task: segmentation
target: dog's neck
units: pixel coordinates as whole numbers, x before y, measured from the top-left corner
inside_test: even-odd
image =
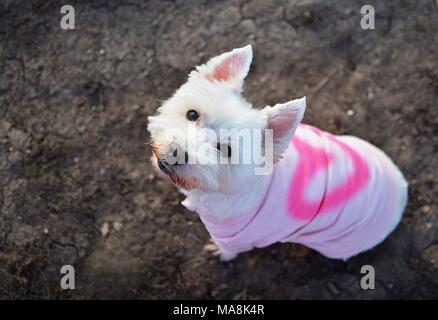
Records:
[[[257,210],[262,205],[271,182],[273,178],[274,172],[269,175],[255,175],[245,181],[245,186],[238,191],[216,192],[211,192],[198,189],[188,190],[179,190],[187,196],[187,199],[193,209],[199,213],[210,216],[216,219],[221,220],[230,218],[245,214],[251,211]]]

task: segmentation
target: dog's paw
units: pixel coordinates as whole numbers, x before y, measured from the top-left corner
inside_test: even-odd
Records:
[[[203,251],[204,251],[213,255],[214,256],[219,256],[221,253],[221,251],[219,247],[215,244],[211,242],[209,242],[203,247]]]
[[[219,256],[221,261],[226,262],[226,261],[230,261],[237,257],[238,254],[234,253],[226,252],[221,251],[220,256]]]
[[[219,256],[219,259],[222,261],[229,261],[237,257],[237,254],[235,253],[231,253],[224,250],[221,250],[216,244],[211,241],[210,242],[206,244],[203,248],[204,251],[209,253],[213,255],[214,256]]]

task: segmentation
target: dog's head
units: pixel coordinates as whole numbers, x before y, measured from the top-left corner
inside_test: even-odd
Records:
[[[248,46],[236,49],[213,58],[190,73],[188,80],[158,110],[158,114],[148,118],[148,127],[152,140],[151,146],[153,151],[152,164],[160,173],[169,178],[180,188],[189,190],[197,188],[207,191],[235,190],[244,186],[249,176],[254,175],[254,167],[259,166],[252,159],[249,163],[243,159],[248,154],[254,154],[254,147],[258,144],[257,151],[268,145],[272,146],[271,150],[265,149],[265,153],[271,152],[273,162],[278,161],[289,144],[291,138],[303,116],[306,104],[304,98],[262,109],[255,109],[241,96],[244,80],[249,70],[252,59],[252,47]],[[266,143],[266,129],[270,129],[272,144]],[[242,142],[249,132],[251,143]],[[261,133],[260,139],[255,137],[257,131]],[[237,135],[237,139],[231,135]]]

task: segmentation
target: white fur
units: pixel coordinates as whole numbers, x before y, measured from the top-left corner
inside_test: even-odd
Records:
[[[274,157],[277,162],[287,147],[289,141],[303,116],[306,104],[305,97],[272,107],[268,106],[261,110],[255,109],[240,94],[243,88],[243,82],[248,72],[252,59],[252,47],[248,46],[225,53],[214,58],[190,73],[188,80],[158,110],[158,115],[149,117],[148,129],[151,134],[155,151],[152,162],[157,171],[157,157],[162,157],[173,142],[175,133],[187,136],[192,128],[200,132],[200,137],[214,148],[218,141],[209,141],[208,135],[202,135],[203,130],[211,129],[218,132],[222,129],[272,129],[274,133]],[[213,165],[187,164],[173,168],[173,181],[194,206],[206,208],[215,218],[224,219],[249,209],[253,204],[266,190],[273,175],[254,175],[254,164]],[[192,108],[201,114],[199,121],[194,122],[186,120],[186,112]],[[191,148],[190,143],[186,150],[191,156],[198,157],[196,148]],[[169,176],[163,173],[164,178]]]

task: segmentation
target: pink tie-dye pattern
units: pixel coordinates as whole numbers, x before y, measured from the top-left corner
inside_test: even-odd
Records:
[[[290,185],[287,199],[288,211],[291,216],[298,219],[306,220],[310,220],[317,215],[322,214],[346,202],[363,188],[366,184],[369,178],[369,172],[367,164],[359,154],[346,144],[338,140],[332,135],[311,126],[305,126],[316,134],[324,136],[339,146],[349,157],[353,166],[352,172],[344,182],[335,188],[329,191],[325,190],[321,199],[310,201],[306,199],[305,194],[314,176],[319,172],[323,170],[328,170],[329,165],[333,163],[335,159],[334,155],[327,152],[326,150],[313,147],[304,140],[297,136],[293,137],[292,142],[298,153],[298,161],[292,181]]]
[[[272,179],[263,196],[254,203],[254,207],[226,219],[221,219],[211,215],[210,208],[202,205],[193,207],[188,201],[183,202],[187,207],[198,212],[214,241],[224,252],[237,253],[248,251],[255,247],[264,247],[277,242],[289,242],[302,244],[318,251],[327,257],[345,259],[371,248],[387,237],[399,223],[407,200],[407,184],[401,173],[390,159],[373,145],[352,136],[334,136],[307,125],[299,125],[290,147],[286,151],[283,159],[276,164]],[[222,202],[211,204],[216,209],[215,205],[222,206]]]

